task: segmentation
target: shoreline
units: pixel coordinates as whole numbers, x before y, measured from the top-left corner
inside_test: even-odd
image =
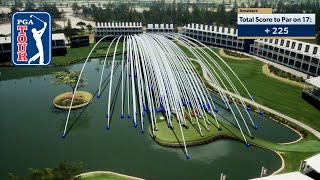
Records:
[[[144,180],[144,179],[132,176],[122,174],[113,172],[111,171],[92,171],[90,172],[82,173],[76,176],[77,177],[84,177],[92,175],[102,174],[106,174],[118,176],[130,179],[137,180]]]

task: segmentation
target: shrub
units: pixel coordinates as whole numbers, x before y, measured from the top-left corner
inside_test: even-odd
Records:
[[[296,82],[305,83],[305,80],[301,77],[299,77],[288,72],[282,70],[272,65],[268,65],[268,68],[270,72],[280,77],[288,79]]]
[[[225,54],[229,55],[230,56],[241,58],[250,58],[250,57],[244,54],[233,51],[228,50],[224,49]]]
[[[62,106],[70,106],[71,102],[71,99],[67,98],[62,98],[58,100],[57,100],[56,104]],[[75,98],[72,104],[72,106],[80,105],[86,103],[87,101],[83,99],[79,98]]]

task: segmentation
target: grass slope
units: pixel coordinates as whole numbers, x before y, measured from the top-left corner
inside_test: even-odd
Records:
[[[288,84],[267,76],[262,73],[262,66],[265,64],[262,62],[257,60],[245,61],[241,61],[228,58],[223,58],[225,61],[233,70],[238,76],[247,88],[251,94],[255,96],[255,101],[259,103],[282,113],[286,115],[301,121],[316,129],[320,132],[320,111],[318,110],[307,102],[301,97],[302,92],[302,88],[301,88]],[[207,51],[225,71],[235,85],[242,96],[249,98],[245,91],[242,87],[240,83],[227,67],[211,52]],[[193,54],[191,54],[186,48],[182,48],[189,57],[194,58]],[[195,64],[198,71],[201,71],[198,64]],[[218,48],[213,50],[218,54]],[[212,62],[209,63],[214,66]],[[198,72],[201,74],[203,72]],[[230,85],[228,88],[230,89]]]

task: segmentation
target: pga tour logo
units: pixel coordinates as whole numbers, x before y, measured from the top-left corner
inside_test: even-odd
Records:
[[[15,65],[20,66],[45,66],[50,64],[52,56],[51,55],[51,49],[52,51],[51,42],[52,35],[51,30],[51,15],[46,12],[37,12],[17,11],[12,16],[11,23],[12,23],[11,27],[12,57],[12,61]]]

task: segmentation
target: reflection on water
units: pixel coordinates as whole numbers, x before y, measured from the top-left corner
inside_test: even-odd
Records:
[[[61,139],[64,123],[67,116],[67,111],[55,109],[52,105],[53,98],[59,94],[71,90],[67,85],[55,86],[51,84],[53,68],[48,69],[48,73],[36,76],[22,77],[20,71],[27,71],[22,68],[10,68],[10,78],[3,77],[8,73],[2,73],[0,84],[0,140],[2,144],[0,150],[1,165],[0,170],[0,179],[5,179],[7,172],[13,172],[21,175],[27,173],[28,168],[35,167],[42,168],[56,166],[61,160],[78,160],[85,161],[85,171],[96,170],[107,170],[149,179],[218,179],[222,172],[228,175],[228,179],[246,179],[259,176],[261,166],[268,167],[268,175],[280,167],[281,160],[276,154],[268,150],[254,147],[247,148],[243,143],[227,140],[221,140],[197,147],[187,148],[192,159],[186,160],[183,151],[179,148],[169,148],[158,145],[151,139],[148,133],[141,134],[139,128],[133,128],[132,119],[120,119],[121,109],[121,92],[115,97],[116,88],[113,88],[114,110],[111,125],[111,129],[107,131],[105,127],[107,120],[105,116],[107,109],[107,90],[104,91],[100,99],[95,98],[85,110],[81,109],[72,111],[69,126],[70,131],[65,139]],[[93,94],[97,91],[100,75],[97,70],[101,73],[102,65],[98,60],[91,60],[84,73],[88,83],[82,90],[88,91]],[[269,126],[281,129],[282,127],[265,118],[259,121],[266,128],[261,130],[261,135],[264,133],[271,134],[278,131],[267,130]],[[118,68],[114,75],[116,78],[114,87],[118,84],[121,68]],[[107,62],[104,79],[109,75],[111,64]],[[81,69],[82,63],[69,66],[73,69]],[[20,74],[18,79],[13,79],[14,74]],[[145,118],[145,126],[148,127],[149,123]],[[272,138],[276,135],[266,135],[266,137]],[[227,112],[221,111],[227,117]],[[124,114],[128,113],[126,107]]]

